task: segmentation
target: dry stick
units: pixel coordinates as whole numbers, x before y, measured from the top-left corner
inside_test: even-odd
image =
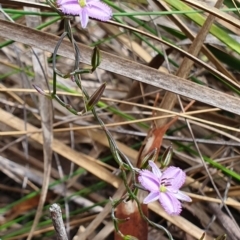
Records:
[[[53,225],[55,229],[57,237],[57,240],[68,240],[68,239],[65,228],[62,217],[62,214],[60,206],[54,203],[54,204],[51,205],[49,209],[51,216],[51,220],[52,218]]]
[[[52,113],[53,111],[51,101],[44,96],[39,94],[39,110],[41,118],[42,131],[43,137],[43,144],[44,164],[44,168],[43,183],[40,197],[38,206],[36,212],[32,227],[28,236],[27,240],[31,240],[34,232],[37,226],[42,213],[43,208],[47,195],[49,182],[50,182],[51,169],[52,157],[52,150],[51,146],[52,142]],[[33,48],[33,53],[32,57],[33,67],[35,74],[35,80],[42,89],[46,88],[47,76],[43,73],[47,73],[47,63],[45,55],[43,51],[37,48]],[[27,26],[30,27],[35,28],[41,24],[41,18],[38,16],[27,16],[26,18]],[[39,11],[39,9],[30,8],[25,7],[26,10],[35,11]],[[32,0],[29,2],[37,2],[37,0]]]
[[[231,218],[224,213],[222,212],[221,208],[218,204],[209,202],[207,205],[216,216],[218,220],[221,225],[225,230],[226,231],[229,238],[229,239],[234,240],[238,240],[240,239],[240,235],[238,226],[234,224],[233,223]]]

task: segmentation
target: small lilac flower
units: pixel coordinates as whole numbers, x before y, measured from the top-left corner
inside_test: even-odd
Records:
[[[103,21],[108,21],[112,16],[112,11],[110,7],[106,4],[102,2],[99,0],[57,0],[57,4],[60,9],[64,14],[73,15],[79,15],[80,17],[81,24],[83,28],[86,28],[88,22],[90,17]]]
[[[161,173],[160,169],[157,166],[153,161],[149,161],[149,165],[150,165],[153,171],[145,170],[140,170],[138,179],[141,184],[144,188],[150,192],[147,197],[143,201],[144,205],[157,200],[158,200],[166,212],[171,215],[179,215],[182,209],[181,203],[179,200],[190,202],[192,201],[190,197],[186,195],[181,191],[179,189],[185,181],[186,176],[184,172],[180,168],[174,167],[169,167]]]

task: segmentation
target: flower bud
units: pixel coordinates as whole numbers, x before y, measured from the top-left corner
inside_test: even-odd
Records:
[[[157,155],[157,149],[155,148],[151,151],[145,156],[144,157],[141,163],[141,168],[146,168],[147,165],[149,160],[155,159]]]
[[[106,83],[103,83],[93,94],[89,99],[86,104],[86,107],[88,111],[91,111],[95,106],[98,102],[102,96],[103,93],[106,87]]]
[[[166,167],[170,164],[173,154],[173,150],[172,146],[169,146],[165,151],[162,156],[160,163],[161,164],[161,168],[165,168]]]

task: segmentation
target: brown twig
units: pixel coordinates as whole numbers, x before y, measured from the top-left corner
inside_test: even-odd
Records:
[[[53,225],[55,229],[57,237],[58,240],[68,240],[67,234],[65,228],[63,221],[62,216],[61,208],[55,203],[51,205],[49,209],[51,216],[51,220],[52,218]]]

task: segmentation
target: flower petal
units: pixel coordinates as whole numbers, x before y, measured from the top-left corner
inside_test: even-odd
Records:
[[[159,201],[162,206],[167,213],[171,215],[179,215],[182,209],[181,202],[173,195],[167,192],[168,193],[164,193],[160,192],[159,197]]]
[[[155,201],[159,199],[159,194],[161,193],[157,192],[150,192],[148,195],[143,201],[144,204],[147,204],[151,202]]]
[[[61,4],[60,5],[64,4],[68,4],[71,3],[69,4],[74,3],[78,3],[78,1],[76,0],[57,0],[57,4]]]
[[[101,0],[87,0],[88,5],[89,4],[92,4],[92,2],[99,2]]]
[[[86,7],[84,7],[84,9],[83,7],[80,15],[80,19],[82,28],[86,28],[87,24],[88,24],[89,18],[88,13]]]
[[[153,174],[160,179],[162,175],[161,171],[158,167],[154,162],[150,160],[149,162],[148,162],[152,169]]]
[[[147,177],[154,180],[157,179],[157,182],[160,183],[160,182],[152,172],[148,170],[144,169],[142,170],[141,171],[140,169],[139,174],[145,176],[143,177]]]
[[[138,179],[142,186],[149,191],[159,191],[160,183],[159,179],[155,177],[155,175],[151,172],[147,170],[142,170],[139,172],[139,176]]]
[[[178,199],[182,201],[191,202],[192,202],[192,199],[187,195],[181,191],[179,191],[175,194],[173,195]]]
[[[87,1],[87,5],[86,7],[89,17],[90,17],[103,21],[108,21],[112,16],[112,9],[106,4],[100,1],[96,1],[90,0],[91,1]]]
[[[163,172],[162,177],[163,180],[165,177],[174,189],[178,189],[182,186],[185,181],[186,176],[185,172],[183,172],[180,168],[176,167],[169,167]]]
[[[73,15],[77,15],[81,14],[82,9],[79,4],[77,0],[57,0],[57,4],[60,9],[64,14]]]

